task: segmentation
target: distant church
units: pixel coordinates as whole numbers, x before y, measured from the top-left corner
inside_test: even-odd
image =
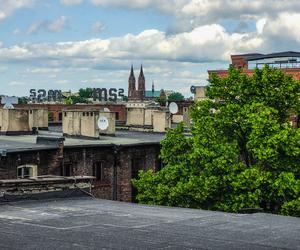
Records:
[[[145,78],[142,65],[141,64],[140,73],[138,79],[138,87],[136,90],[136,80],[134,75],[133,64],[131,67],[130,75],[128,81],[128,99],[131,100],[142,100],[140,101],[147,100],[153,100],[157,97],[161,97],[160,96],[161,91],[155,91],[154,87],[154,83],[152,83],[152,89],[149,91],[146,90],[145,83]]]

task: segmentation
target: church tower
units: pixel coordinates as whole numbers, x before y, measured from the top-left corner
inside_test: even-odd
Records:
[[[145,79],[143,71],[143,68],[141,64],[140,75],[139,73],[138,84],[138,95],[139,99],[142,99],[140,100],[144,99],[145,95]]]
[[[128,98],[134,98],[136,94],[136,85],[135,87],[136,82],[135,75],[134,77],[133,65],[131,65],[131,70],[130,75],[128,81]]]

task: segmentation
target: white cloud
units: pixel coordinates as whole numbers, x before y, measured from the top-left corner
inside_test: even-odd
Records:
[[[220,20],[226,18],[232,19],[249,18],[257,19],[263,15],[267,15],[272,16],[279,12],[289,11],[294,12],[300,11],[300,2],[297,0],[251,0],[253,1],[245,0],[172,0],[97,0],[90,0],[94,5],[101,6],[108,6],[132,8],[137,9],[154,8],[174,15],[180,17],[189,18],[190,21],[194,22],[193,18],[213,21]]]
[[[56,83],[59,84],[65,85],[70,83],[70,81],[65,79],[61,80],[57,80]]]
[[[24,82],[16,81],[12,81],[8,83],[8,85],[13,86],[23,86],[27,84]]]
[[[0,66],[0,72],[6,72],[8,70],[7,66]]]
[[[92,29],[91,27],[92,33],[98,33],[102,32],[105,28],[105,25],[104,24],[100,22],[95,22],[97,23],[93,24]]]
[[[60,0],[61,4],[66,5],[76,5],[82,3],[82,0]]]
[[[57,19],[53,21],[42,21],[36,22],[30,25],[26,32],[26,34],[30,35],[36,33],[41,30],[42,30],[54,33],[59,32],[68,24],[68,19],[66,16],[62,16]]]
[[[21,33],[20,29],[17,28],[13,30],[13,34],[16,35],[20,34]]]
[[[122,59],[129,60],[133,59],[154,60],[179,61],[184,62],[201,62],[210,61],[227,60],[232,52],[246,52],[250,50],[255,50],[262,46],[263,41],[261,37],[256,34],[238,34],[240,33],[229,34],[221,25],[213,24],[198,27],[189,32],[182,33],[169,36],[164,32],[157,30],[146,30],[137,35],[129,34],[122,37],[118,37],[107,39],[96,39],[74,42],[31,44],[16,45],[11,47],[4,48],[0,48],[0,60],[20,60],[25,61],[31,59],[49,61],[54,68],[56,62],[58,64],[70,63],[81,66],[87,63],[103,63],[108,60],[118,60]]]
[[[58,32],[62,30],[66,25],[68,21],[68,18],[66,16],[62,16],[60,17],[56,20],[52,22],[49,22],[47,26],[47,30],[49,30],[51,32]]]
[[[58,68],[39,68],[38,67],[31,69],[32,68],[28,68],[26,71],[30,73],[38,74],[42,74],[57,73],[62,71],[62,69]]]
[[[29,7],[33,6],[36,1],[37,0],[0,0],[0,21],[3,20],[9,16],[15,11],[22,8]]]
[[[192,31],[169,36],[164,32],[156,30],[146,30],[137,35],[129,34],[122,37],[118,37],[109,39],[96,39],[81,41],[57,43],[27,44],[17,45],[5,48],[0,48],[0,60],[19,60],[24,61],[33,59],[51,63],[52,68],[55,66],[55,62],[61,65],[70,62],[74,65],[82,66],[88,62],[89,64],[105,62],[106,60],[121,59],[131,60],[132,59],[155,60],[197,62],[221,60],[227,60],[231,52],[243,52],[256,49],[260,47],[262,42],[261,38],[247,34],[230,34],[220,25],[215,24],[213,25],[207,25],[196,28]]]

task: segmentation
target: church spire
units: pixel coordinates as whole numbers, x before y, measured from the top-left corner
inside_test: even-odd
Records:
[[[154,87],[154,81],[152,79],[152,97],[154,97],[155,88]]]
[[[136,80],[134,74],[133,65],[131,65],[131,69],[130,74],[128,81],[128,98],[133,98],[135,96],[136,88],[135,83],[136,85]]]
[[[140,74],[140,76],[138,76],[144,78],[143,67],[141,63]]]
[[[144,99],[145,95],[145,79],[143,71],[143,67],[141,64],[140,75],[139,73],[138,83],[138,87],[139,97],[140,99]]]
[[[130,76],[131,77],[135,78],[134,75],[133,65],[131,65],[131,69]]]

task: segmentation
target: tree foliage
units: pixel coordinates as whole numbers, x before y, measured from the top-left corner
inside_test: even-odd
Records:
[[[92,88],[80,88],[79,91],[79,96],[82,98],[87,98],[85,99],[89,98],[92,98],[93,90]]]
[[[191,116],[193,123],[191,129],[191,137],[184,136],[182,125],[168,132],[166,137],[162,142],[161,158],[165,166],[158,173],[148,172],[140,172],[139,179],[132,182],[138,191],[137,200],[144,203],[210,209],[237,212],[245,208],[260,208],[288,215],[300,216],[299,206],[300,188],[300,130],[291,126],[289,119],[291,114],[298,114],[300,110],[300,82],[285,74],[280,70],[267,67],[260,69],[256,69],[253,76],[248,76],[235,68],[230,68],[228,77],[220,78],[215,75],[211,76],[211,83],[207,90],[208,100],[196,103],[191,110]]]
[[[168,102],[184,101],[185,98],[184,97],[182,94],[178,92],[173,92],[175,93],[171,93],[168,97],[167,100],[168,98]]]
[[[69,96],[65,101],[66,104],[70,104],[85,103],[89,103],[89,100],[86,98],[79,96],[75,96],[75,95],[73,96]]]

